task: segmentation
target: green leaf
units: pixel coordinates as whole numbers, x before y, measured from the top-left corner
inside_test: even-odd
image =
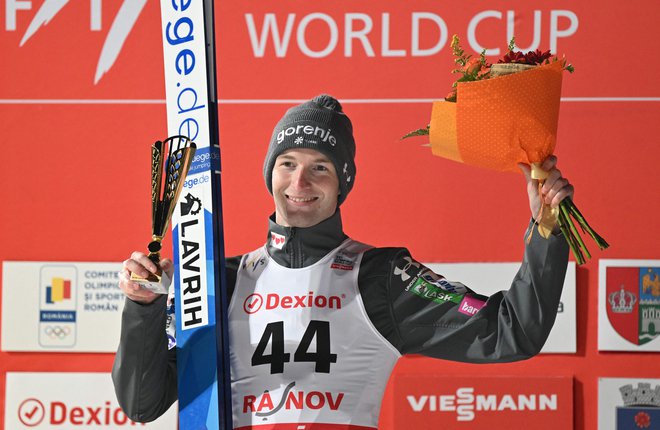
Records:
[[[483,66],[487,66],[488,62],[487,64],[486,54],[486,50],[485,48],[481,51],[480,56],[480,62]]]
[[[429,135],[430,129],[430,124],[425,127],[427,128],[421,128],[410,132],[402,137],[401,140],[411,137],[427,135]]]

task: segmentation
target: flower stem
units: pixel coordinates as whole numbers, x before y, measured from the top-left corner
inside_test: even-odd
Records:
[[[578,232],[570,216],[569,212],[567,208],[568,203],[564,203],[569,199],[564,199],[560,204],[560,209],[565,218],[570,229],[571,233],[573,237],[577,242],[581,250],[586,254],[586,258],[590,260],[591,256],[584,242]]]
[[[580,225],[593,239],[597,244],[601,250],[603,250],[609,247],[609,244],[600,236],[593,230],[584,217],[580,212],[570,197],[565,199],[562,203],[565,201],[571,215],[577,220]]]
[[[558,224],[560,229],[571,249],[578,265],[584,264],[585,260],[580,248],[575,239],[573,235],[569,229],[568,224],[570,222],[570,218],[567,218],[564,212],[560,211],[558,218]]]
[[[584,264],[585,260],[584,253],[588,260],[591,256],[571,217],[575,218],[578,224],[584,233],[589,234],[601,249],[606,249],[609,245],[606,241],[595,232],[589,225],[583,215],[579,211],[572,200],[573,199],[567,198],[560,203],[560,210],[558,218],[559,228],[566,239],[574,255],[578,265]]]

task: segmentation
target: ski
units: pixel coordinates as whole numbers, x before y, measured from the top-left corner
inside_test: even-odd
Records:
[[[161,10],[165,76],[168,135],[185,135],[197,144],[197,149],[172,221],[175,272],[174,277],[179,414],[179,429],[232,429],[231,395],[227,324],[228,299],[226,292],[221,194],[221,173],[216,82],[214,15],[212,0],[160,0]]]

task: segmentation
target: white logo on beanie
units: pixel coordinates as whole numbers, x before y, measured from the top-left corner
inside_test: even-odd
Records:
[[[331,129],[325,129],[319,126],[305,125],[298,125],[296,126],[290,126],[285,128],[278,132],[277,137],[277,143],[281,144],[284,140],[286,136],[298,135],[302,134],[310,136],[315,136],[319,137],[320,141],[329,143],[331,146],[335,146],[337,142],[335,136],[331,134]]]

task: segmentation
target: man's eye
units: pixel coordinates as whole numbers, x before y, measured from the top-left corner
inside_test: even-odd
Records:
[[[293,167],[294,165],[294,163],[290,161],[284,161],[280,163],[280,166],[287,167]]]
[[[317,165],[316,168],[316,170],[321,171],[328,171],[328,168],[326,166],[322,165]]]

